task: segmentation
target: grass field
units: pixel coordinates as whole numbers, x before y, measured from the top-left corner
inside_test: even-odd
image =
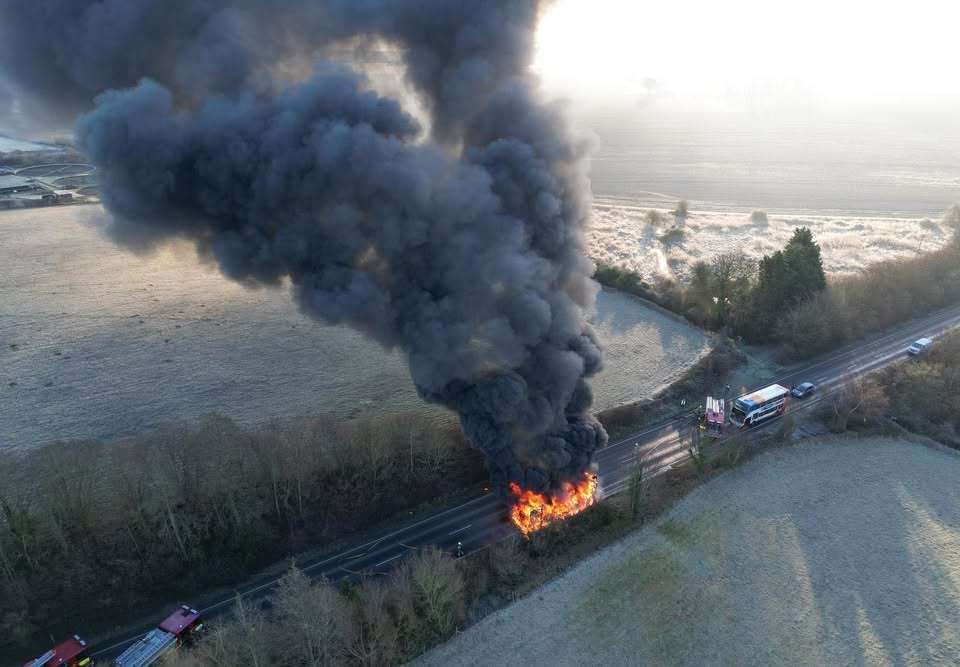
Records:
[[[422,665],[734,664],[739,665],[850,664],[956,664],[960,646],[960,456],[904,441],[877,438],[851,441],[827,439],[773,451],[699,488],[660,520],[594,556],[549,585],[488,618],[423,658]]]
[[[591,256],[603,263],[636,271],[648,278],[656,277],[686,279],[693,263],[701,260],[709,262],[714,255],[741,250],[756,260],[784,246],[797,226],[810,227],[821,246],[825,271],[837,275],[854,273],[881,260],[911,257],[943,246],[951,237],[951,232],[938,215],[928,218],[914,217],[771,213],[760,221],[754,220],[749,212],[711,211],[694,210],[688,219],[681,234],[671,228],[673,217],[667,210],[658,210],[663,222],[652,226],[647,219],[648,209],[624,204],[599,201],[595,207],[593,223],[589,235]]]

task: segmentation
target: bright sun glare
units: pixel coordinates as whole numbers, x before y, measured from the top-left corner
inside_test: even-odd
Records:
[[[803,3],[765,0],[638,2],[634,0],[557,0],[541,19],[535,67],[550,88],[575,97],[631,98],[652,90],[700,94],[741,86],[786,84],[839,99],[873,96],[942,95],[960,93],[960,75],[956,71],[956,30],[960,16],[960,3],[956,0],[809,0]]]

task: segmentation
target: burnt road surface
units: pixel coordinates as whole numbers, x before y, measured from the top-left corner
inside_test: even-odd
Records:
[[[297,565],[312,578],[324,578],[333,581],[347,577],[384,574],[402,558],[417,549],[433,545],[455,554],[459,542],[465,554],[476,551],[517,532],[507,519],[504,501],[493,492],[457,505],[331,555],[297,561]],[[924,318],[911,321],[863,343],[852,345],[766,381],[760,387],[775,383],[787,386],[807,381],[818,384],[818,394],[806,400],[794,399],[790,411],[805,410],[817,404],[825,393],[861,375],[906,357],[906,346],[921,336],[935,337],[960,324],[960,307],[951,307]],[[688,456],[692,412],[685,411],[598,451],[595,458],[598,465],[601,493],[606,497],[624,490],[637,456],[644,457],[644,478],[661,474]],[[94,657],[101,660],[114,657],[143,635],[116,637],[95,647]],[[254,600],[267,597],[279,579],[273,578],[238,592],[241,596]],[[228,612],[235,600],[235,595],[200,610],[207,619]]]

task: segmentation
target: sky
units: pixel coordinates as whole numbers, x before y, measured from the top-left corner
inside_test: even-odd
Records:
[[[621,110],[642,107],[701,110],[764,111],[774,115],[849,108],[860,112],[866,103],[879,109],[912,108],[927,113],[932,107],[945,116],[960,111],[960,76],[956,30],[960,23],[960,0],[686,0],[647,2],[639,0],[554,0],[544,11],[538,34],[534,68],[550,94],[566,98],[581,108]],[[9,99],[0,87],[0,110],[9,109]],[[11,130],[11,119],[0,116],[0,132]]]
[[[793,3],[782,0],[671,0],[667,2],[639,2],[635,0],[556,0],[541,19],[535,68],[551,91],[575,100],[597,104],[649,102],[653,97],[710,99],[765,98],[794,103],[821,102],[835,104],[873,100],[902,101],[960,96],[960,74],[955,70],[958,59],[957,28],[960,23],[960,0],[807,0]]]

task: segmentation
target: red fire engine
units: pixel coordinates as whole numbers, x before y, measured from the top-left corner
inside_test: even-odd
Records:
[[[93,660],[88,654],[86,642],[77,635],[63,642],[39,657],[24,664],[24,667],[88,667],[93,664]]]
[[[711,436],[718,437],[722,435],[724,424],[726,420],[725,400],[711,397],[707,397],[704,419],[704,428],[707,434]]]
[[[203,627],[200,618],[200,613],[196,610],[184,605],[162,622],[159,626],[132,645],[116,659],[115,664],[119,667],[146,667],[153,664],[168,653],[192,638]]]
[[[114,664],[120,667],[146,667],[157,662],[166,654],[192,639],[203,628],[200,612],[188,606],[182,606],[153,630],[136,641],[116,659]],[[75,636],[36,659],[25,663],[24,667],[92,667],[93,661],[87,651],[87,643]]]

